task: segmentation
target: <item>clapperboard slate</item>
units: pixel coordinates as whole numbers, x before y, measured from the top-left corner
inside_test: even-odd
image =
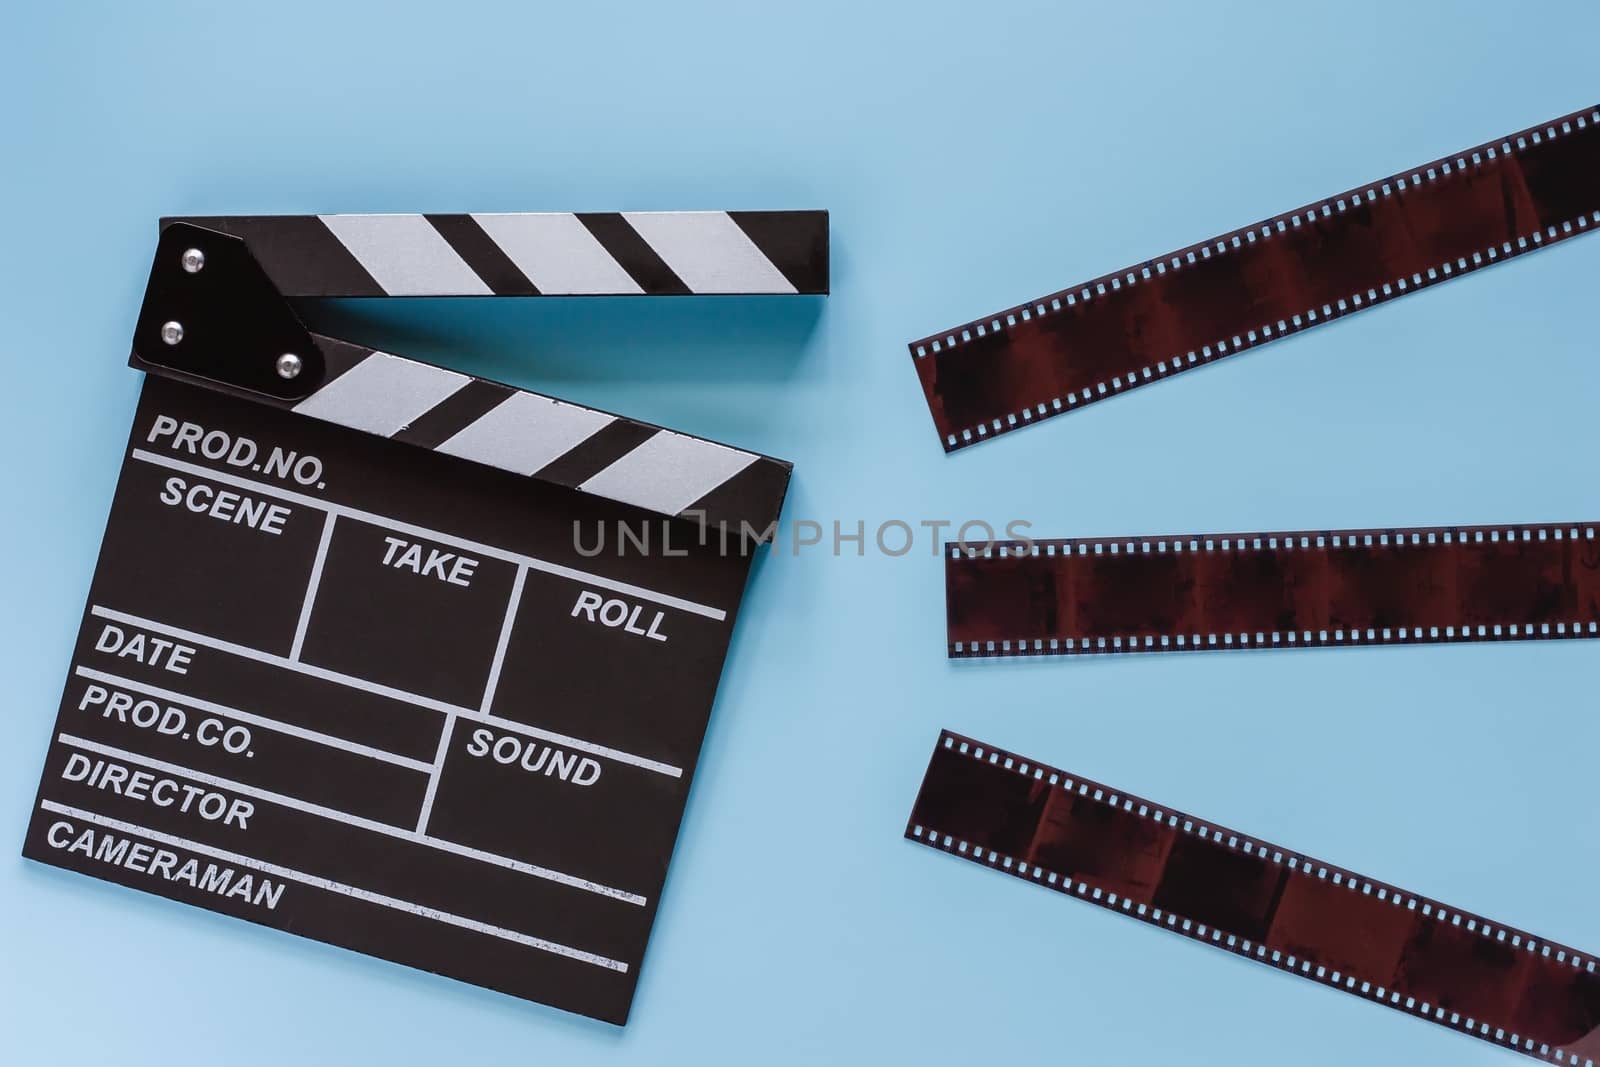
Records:
[[[754,549],[782,506],[789,464],[306,332],[285,297],[689,292],[818,293],[827,291],[825,212],[695,213],[644,215],[352,216],[167,220],[134,339],[133,365],[147,372],[23,853],[48,863],[617,1023],[625,1021]],[[619,525],[629,531],[629,552],[616,552]]]

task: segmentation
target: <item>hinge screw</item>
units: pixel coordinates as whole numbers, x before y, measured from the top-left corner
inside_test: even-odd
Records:
[[[277,358],[276,365],[277,375],[286,380],[292,380],[300,374],[303,368],[303,361],[298,355],[291,353],[284,353]]]
[[[205,266],[205,255],[199,248],[190,248],[182,253],[181,263],[184,270],[192,274],[197,273]]]
[[[182,341],[184,334],[183,326],[178,321],[168,321],[161,326],[160,333],[161,341],[170,346],[174,346]]]

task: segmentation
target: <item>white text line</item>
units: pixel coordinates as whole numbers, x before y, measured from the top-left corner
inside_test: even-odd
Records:
[[[62,744],[109,758],[123,760],[304,813],[372,832],[409,841],[449,853],[641,906],[647,901],[642,896],[550,869],[501,856],[274,792],[61,732],[57,739]]]
[[[172,701],[198,710],[233,719],[307,741],[425,773],[432,769],[431,763],[395,754],[347,740],[187,695],[171,690],[85,667],[79,665],[74,672],[80,677],[107,685],[130,689],[158,699]]]
[[[673,777],[682,777],[682,768],[494,715],[383,685],[181,628],[96,605],[90,609],[93,615],[192,642],[199,645],[362,691],[450,715],[456,715],[574,749]]]
[[[412,535],[425,540],[451,545],[588,585],[621,593],[718,621],[727,618],[724,610],[514,552],[293,491],[285,488],[135,448],[130,455],[134,459],[226,484],[260,492],[314,509]]]
[[[241,867],[369,903],[389,908],[623,973],[627,973],[628,965],[624,962],[452,914],[442,910],[384,895],[154,830],[71,806],[43,799],[40,806],[43,810],[202,855]]]
[[[326,516],[298,620],[289,658],[298,661],[303,647],[315,599],[323,572],[333,529],[337,516],[330,511]]]

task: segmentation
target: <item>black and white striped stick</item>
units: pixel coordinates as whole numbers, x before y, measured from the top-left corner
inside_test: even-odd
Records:
[[[163,228],[178,221],[241,237],[282,295],[290,297],[827,294],[829,285],[828,213],[824,211],[690,211],[684,212],[411,214],[183,217],[163,219]]]
[[[679,517],[726,530],[730,542],[743,536],[764,541],[766,527],[776,519],[792,468],[787,462],[328,337],[315,336],[327,363],[326,376],[315,392],[287,406],[297,413],[634,506],[665,517]]]
[[[508,276],[491,270],[488,246],[472,244],[435,216],[268,217],[165,222],[134,342],[133,366],[241,395],[311,417],[704,526],[724,544],[767,540],[782,505],[791,469],[789,463],[307,331],[284,300],[285,296],[359,296],[381,279],[389,295],[513,294]],[[758,285],[793,287],[746,236],[733,240],[728,231],[746,232],[726,212],[651,217],[635,231],[673,237],[659,243],[702,291],[757,291]],[[502,236],[529,224],[584,227],[577,215],[474,216]],[[562,291],[599,291],[603,281],[568,268]],[[825,241],[824,213],[770,213],[820,222]],[[530,247],[510,246],[531,269]],[[623,273],[604,283],[621,292]],[[710,234],[698,249],[688,237]],[[555,265],[539,275],[550,286]]]

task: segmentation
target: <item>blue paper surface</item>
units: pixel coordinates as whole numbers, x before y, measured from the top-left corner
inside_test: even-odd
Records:
[[[11,834],[0,883],[0,1063],[380,1063],[717,1064],[1109,1062],[1206,1064],[1511,1063],[1510,1054],[928,852],[899,837],[938,728],[956,729],[1580,947],[1600,950],[1600,832],[1591,761],[1600,737],[1592,690],[1600,644],[1565,642],[952,664],[944,660],[942,570],[924,521],[1028,522],[1039,536],[1594,519],[1599,368],[1594,309],[1600,240],[1580,239],[949,458],[941,453],[904,347],[907,340],[1594,102],[1599,8],[1587,3],[1016,3],[328,4],[11,4],[0,16],[1,346],[7,371],[0,428],[5,716],[0,721],[0,824]],[[833,212],[833,296],[828,299],[480,301],[327,307],[313,321],[330,332],[795,461],[787,519],[820,523],[822,545],[775,550],[757,564],[630,1024],[626,1031],[25,862],[17,855],[140,380],[124,363],[160,214],[826,207]],[[908,554],[878,552],[873,533],[895,519],[918,529]],[[833,524],[867,537],[832,553]]]

